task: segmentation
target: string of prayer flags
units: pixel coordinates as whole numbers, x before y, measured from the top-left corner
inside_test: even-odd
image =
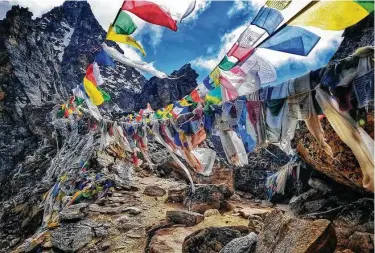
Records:
[[[336,0],[334,1],[330,1],[317,1],[315,4],[308,8],[291,22],[290,25],[294,25],[309,26],[317,27],[326,30],[342,30],[353,25],[357,23],[371,13],[374,9],[374,1],[365,1],[362,5],[360,1],[354,1],[350,0],[342,1]]]
[[[113,26],[111,25],[110,25],[106,38],[108,40],[109,40],[121,43],[127,44],[136,48],[140,50],[143,55],[145,56],[146,54],[141,44],[138,43],[135,39],[128,35],[118,34],[116,32]]]
[[[126,0],[122,6],[122,10],[128,11],[132,13],[149,23],[166,27],[174,31],[177,31],[176,21],[172,19],[172,18],[168,11],[164,10],[156,4],[149,1]]]
[[[293,54],[303,56],[307,56],[315,46],[321,38],[319,36],[303,28],[294,26],[285,26],[285,27],[273,35],[267,40],[259,46],[259,47],[273,50]]]

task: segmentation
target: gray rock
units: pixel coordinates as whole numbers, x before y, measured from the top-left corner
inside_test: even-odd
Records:
[[[367,253],[371,253],[374,252],[374,234],[358,232],[355,232],[354,234],[350,236],[349,241],[348,248],[355,252]]]
[[[304,204],[308,201],[314,200],[318,199],[320,195],[319,194],[315,189],[311,189],[306,192],[303,193],[297,197],[293,197],[290,201],[289,204],[291,209],[294,213],[299,214],[305,211],[305,209]]]
[[[168,190],[168,194],[167,201],[170,202],[183,202],[184,198],[185,198],[188,187],[186,184],[180,184],[180,185],[173,187],[169,188]]]
[[[263,229],[259,235],[256,249],[256,253],[277,253],[294,252],[317,253],[333,253],[336,247],[337,239],[334,227],[333,226],[330,221],[321,219],[312,221],[310,220],[304,220],[285,215],[280,210],[274,210],[265,218]]]
[[[189,227],[189,226],[193,226],[198,224],[204,220],[205,216],[199,213],[186,211],[184,210],[174,210],[170,211],[167,211],[166,216],[166,220],[173,223],[178,224],[183,224]]]
[[[139,208],[135,207],[127,207],[129,208],[125,208],[124,211],[125,212],[129,212],[130,214],[137,215],[141,213],[142,212]]]
[[[125,235],[131,238],[135,238],[137,239],[146,237],[146,232],[144,227],[136,227],[138,228],[134,228],[129,231],[125,233]]]
[[[184,206],[190,210],[196,212],[203,214],[206,210],[211,209],[219,209],[224,206],[225,200],[231,197],[233,193],[228,187],[223,184],[218,185],[210,184],[201,185],[197,184],[196,188],[194,193],[190,192],[187,194],[184,200]]]
[[[210,227],[199,230],[193,233],[186,237],[183,243],[182,250],[183,253],[197,253],[195,252],[204,253],[208,253],[219,252],[226,245],[234,239],[243,236],[244,233],[247,234],[249,230],[245,227],[239,226],[234,226],[232,227]]]
[[[147,195],[148,196],[162,197],[163,196],[166,194],[166,191],[163,189],[157,186],[147,186],[144,191],[143,194]]]
[[[89,243],[94,237],[94,232],[92,228],[87,226],[84,226],[80,224],[72,223],[63,224],[61,226],[56,229],[51,231],[51,238],[52,246],[62,251],[67,252],[75,252],[79,250]]]
[[[254,234],[253,232],[248,235],[243,237],[237,238],[233,240],[224,246],[220,252],[221,253],[255,253],[256,245],[258,237],[255,233]]]
[[[87,203],[81,203],[77,204],[66,207],[61,211],[60,210],[59,217],[60,221],[68,221],[79,220],[83,218],[87,215],[87,208],[89,204]]]
[[[313,188],[323,193],[327,193],[332,191],[331,187],[330,187],[323,181],[317,178],[311,178],[308,180],[308,184]]]

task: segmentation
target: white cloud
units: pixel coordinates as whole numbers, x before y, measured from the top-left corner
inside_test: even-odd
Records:
[[[265,0],[253,0],[249,1],[239,0],[234,0],[232,7],[228,10],[227,15],[230,17],[234,15],[236,13],[240,11],[242,11],[246,9],[258,9],[265,4]]]
[[[33,18],[39,17],[49,11],[53,8],[62,4],[63,4],[64,0],[8,0],[4,2],[7,2],[11,5],[19,5],[23,7],[28,7],[30,11],[34,14]]]

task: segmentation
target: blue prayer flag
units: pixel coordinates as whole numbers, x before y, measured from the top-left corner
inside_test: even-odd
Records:
[[[272,8],[264,7],[259,11],[259,12],[251,24],[255,25],[261,28],[266,30],[268,34],[272,34],[284,19],[281,13],[277,10]]]
[[[96,54],[95,59],[95,63],[96,61],[98,65],[103,66],[108,66],[115,67],[115,63],[113,61],[103,49],[102,49]]]
[[[307,56],[315,46],[321,38],[319,36],[303,28],[294,26],[286,26],[260,45],[260,47],[277,51],[303,56]]]

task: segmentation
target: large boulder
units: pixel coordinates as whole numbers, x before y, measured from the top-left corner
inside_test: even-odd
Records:
[[[197,185],[194,193],[190,191],[187,195],[184,200],[184,206],[192,211],[204,214],[205,211],[209,209],[219,209],[225,205],[225,200],[231,197],[233,193],[227,186],[223,184],[217,185],[208,184],[206,185]]]
[[[371,253],[374,252],[374,234],[358,232],[356,232],[348,239],[350,240],[348,246],[348,248],[355,252],[367,253]]]
[[[75,252],[79,250],[89,243],[94,237],[94,231],[91,227],[82,225],[77,223],[66,223],[68,224],[63,224],[58,228],[52,232],[51,238],[51,242],[53,247],[64,252]]]
[[[154,253],[182,253],[182,246],[185,238],[194,231],[193,228],[181,227],[174,227],[172,228],[165,228],[157,230],[151,240],[145,252]],[[170,239],[173,238],[173,240]]]
[[[161,197],[165,195],[166,193],[166,191],[164,189],[157,186],[151,185],[152,186],[147,186],[144,191],[143,194],[147,195],[148,196]]]
[[[222,249],[219,253],[255,253],[256,245],[258,236],[254,233],[252,232],[246,236],[234,239],[226,245]]]
[[[330,253],[335,251],[337,240],[335,230],[330,221],[321,219],[313,221],[309,220],[304,220],[285,215],[280,210],[275,210],[269,214],[265,220],[263,229],[258,238],[256,253],[286,253],[290,252],[297,253]]]
[[[170,210],[172,211],[167,211],[166,216],[167,221],[177,224],[182,224],[188,226],[193,226],[198,224],[203,221],[205,216],[199,213],[186,211],[184,210]]]
[[[223,247],[234,239],[242,236],[248,233],[248,228],[239,226],[241,227],[210,227],[196,231],[185,238],[182,248],[182,253],[197,253],[195,252],[204,253],[208,253],[219,252]]]

